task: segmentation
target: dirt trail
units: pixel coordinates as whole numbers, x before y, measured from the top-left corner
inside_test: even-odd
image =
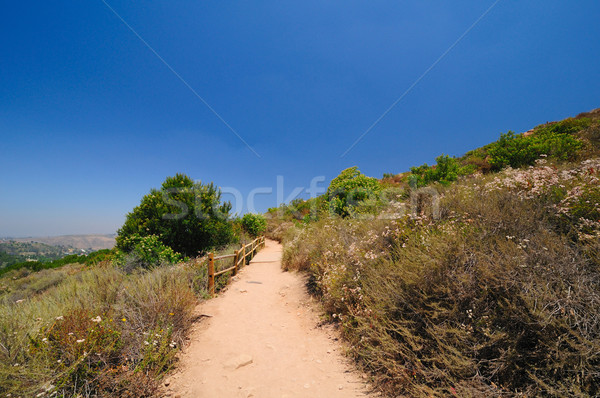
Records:
[[[273,241],[267,241],[266,247],[258,253],[250,265],[244,268],[224,292],[214,299],[205,301],[198,308],[199,314],[210,315],[198,323],[192,334],[190,344],[183,354],[177,371],[167,379],[168,389],[163,395],[172,397],[231,398],[236,397],[277,398],[290,397],[333,398],[366,397],[364,384],[342,355],[340,344],[336,341],[335,332],[327,328],[319,327],[315,304],[305,291],[304,281],[298,274],[281,271],[281,245]]]

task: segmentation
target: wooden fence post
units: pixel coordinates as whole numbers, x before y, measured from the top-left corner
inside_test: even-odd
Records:
[[[244,266],[245,266],[245,246],[242,242],[241,246],[240,250],[239,248],[241,262],[240,267],[240,268]]]
[[[232,274],[232,276],[235,276],[237,274],[238,270],[239,251],[240,250],[237,250],[236,252],[235,250],[234,263],[234,268]]]
[[[215,291],[215,278],[214,273],[215,275],[214,262],[214,255],[211,251],[208,256],[209,256],[208,271],[208,287],[209,293],[210,295],[214,295]]]

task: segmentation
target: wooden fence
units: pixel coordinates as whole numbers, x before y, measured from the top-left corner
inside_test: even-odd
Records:
[[[208,288],[209,294],[214,295],[215,291],[215,277],[231,271],[232,275],[236,275],[239,269],[243,266],[249,264],[250,260],[255,256],[257,252],[265,246],[265,237],[262,236],[243,246],[233,254],[218,256],[216,258],[212,252],[208,254]],[[233,265],[227,268],[215,272],[215,262],[220,261],[228,260],[233,259]]]

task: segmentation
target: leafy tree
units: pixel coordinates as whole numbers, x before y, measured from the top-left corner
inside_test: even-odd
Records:
[[[344,170],[334,179],[331,182],[326,193],[329,207],[335,213],[344,217],[349,216],[354,212],[356,206],[369,199],[377,198],[382,189],[378,180],[372,177],[368,177],[361,173],[356,166]]]
[[[221,192],[213,183],[207,184],[195,182],[188,176],[181,174],[177,174],[173,177],[168,177],[163,183],[160,190],[153,189],[143,197],[140,204],[129,213],[123,226],[119,229],[116,240],[118,249],[131,250],[127,240],[136,234],[142,237],[154,235],[165,245],[186,256],[196,256],[199,252],[203,252],[210,248],[228,244],[235,239],[229,213],[232,207],[229,202],[221,203]]]
[[[242,226],[246,232],[255,237],[261,235],[266,229],[267,223],[266,219],[263,215],[259,214],[255,214],[247,213],[242,217],[241,222]]]

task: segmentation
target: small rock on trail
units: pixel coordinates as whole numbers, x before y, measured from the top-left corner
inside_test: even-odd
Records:
[[[248,355],[241,355],[231,359],[225,363],[225,368],[228,369],[238,369],[244,366],[251,364],[253,361],[252,357]]]

